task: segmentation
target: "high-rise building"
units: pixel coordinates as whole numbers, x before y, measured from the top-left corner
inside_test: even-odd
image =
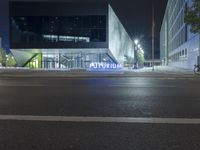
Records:
[[[134,57],[134,44],[110,5],[100,2],[89,2],[85,3],[75,2],[70,3],[68,2],[27,2],[13,1],[9,3],[10,13],[10,48],[17,62],[17,66],[24,66],[34,68],[65,69],[114,69],[124,65],[128,60],[132,60]]]
[[[199,55],[199,45],[200,39],[199,34],[194,34],[190,32],[190,26],[188,26],[184,23],[185,11],[187,7],[192,5],[192,0],[168,0],[168,2],[161,28],[160,35],[160,58],[162,62],[163,65],[167,65],[177,67],[188,69],[193,69],[195,64],[197,64],[197,58]]]

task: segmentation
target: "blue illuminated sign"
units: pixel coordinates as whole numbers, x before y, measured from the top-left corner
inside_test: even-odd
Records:
[[[92,62],[89,67],[91,69],[120,69],[123,67],[119,64],[109,63],[102,63],[96,62]]]

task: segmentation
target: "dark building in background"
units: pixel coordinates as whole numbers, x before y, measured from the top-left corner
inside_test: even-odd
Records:
[[[2,38],[0,36],[0,48],[2,48]]]
[[[112,9],[111,6],[106,3],[85,3],[49,2],[28,2],[12,1],[9,3],[10,13],[10,48],[17,62],[17,65],[26,67],[35,68],[62,69],[86,69],[90,68],[103,69],[116,68],[120,65],[122,66],[127,63],[131,62],[134,57],[134,46],[132,41]]]

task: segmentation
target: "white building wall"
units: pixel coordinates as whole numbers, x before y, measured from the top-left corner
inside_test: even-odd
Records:
[[[167,49],[168,54],[165,54],[166,59],[168,57],[169,66],[179,67],[182,68],[189,69],[193,69],[195,64],[197,64],[197,56],[199,55],[199,51],[200,41],[199,34],[194,34],[190,32],[190,27],[185,25],[184,20],[184,14],[186,6],[186,5],[191,6],[192,2],[191,0],[169,0],[167,6],[164,19],[163,20],[163,27],[165,22],[167,22],[167,32],[164,32],[164,26],[161,30],[160,34],[161,42],[160,44],[165,45],[164,48],[168,48]],[[162,39],[165,39],[164,36],[167,36],[163,33],[167,33],[168,38],[167,41],[167,46],[163,41]],[[161,49],[162,51],[165,49]],[[161,59],[164,57],[163,55]],[[164,53],[163,51],[162,54]]]
[[[166,17],[168,16],[164,16],[164,20],[161,27],[160,36],[161,34],[160,39],[160,59],[163,66],[164,64],[164,66],[168,64],[168,59],[167,61],[168,57],[168,49],[167,51],[168,45],[167,47],[168,40],[168,36],[167,32],[168,34],[167,28],[168,30],[167,25]]]
[[[171,59],[169,65],[172,66],[188,69],[193,69],[195,64],[197,64],[197,57],[199,54],[199,36],[197,35],[195,36],[194,36],[187,42],[182,45],[178,48],[173,51],[174,54],[180,53],[182,50],[187,49],[188,53],[187,51],[187,56],[179,57],[181,58],[177,61],[171,61]]]
[[[125,59],[125,56],[127,56],[133,60],[134,58],[134,44],[133,42],[126,31],[118,18],[114,12],[110,5],[109,6],[108,28],[109,49],[110,52],[114,57],[118,63],[123,64]]]
[[[24,50],[22,49],[19,50],[11,49],[11,51],[15,58],[17,65],[16,63],[17,67],[24,67],[24,66],[27,62],[29,60],[37,53],[36,51],[38,50],[29,50],[29,51],[25,49]]]

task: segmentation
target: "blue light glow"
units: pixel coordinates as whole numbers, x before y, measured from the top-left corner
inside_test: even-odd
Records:
[[[121,64],[110,63],[106,63],[102,62],[101,63],[97,62],[92,62],[91,64],[90,62],[89,70],[115,70],[122,69],[122,68]]]

